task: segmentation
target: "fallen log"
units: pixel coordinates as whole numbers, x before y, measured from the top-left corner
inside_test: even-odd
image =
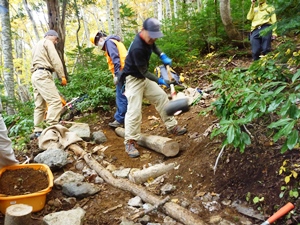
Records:
[[[155,135],[141,134],[140,140],[136,142],[141,146],[146,147],[157,152],[162,154],[168,157],[176,156],[178,154],[179,150],[179,144],[175,141],[172,139],[165,137]],[[125,132],[124,128],[119,127],[115,129],[116,134],[121,137],[125,137]]]
[[[171,170],[174,169],[175,165],[176,164],[172,163],[166,165],[163,163],[159,164],[157,164],[153,166],[146,168],[142,170],[136,170],[132,169],[129,175],[129,180],[137,184],[140,184],[146,181],[150,178],[155,178],[161,175],[166,173]]]
[[[158,197],[154,195],[150,192],[146,190],[141,186],[122,178],[116,178],[90,155],[82,149],[82,148],[75,144],[69,145],[69,149],[73,151],[77,156],[82,156],[90,168],[96,171],[98,175],[102,177],[107,183],[122,190],[131,192],[133,195],[138,196],[145,202],[149,203],[153,205],[159,205],[162,200]],[[161,207],[164,213],[185,225],[205,225],[207,224],[194,214],[188,210],[182,207],[175,203],[171,202],[167,202]]]
[[[31,216],[32,208],[33,207],[25,204],[15,204],[10,206],[6,209],[4,225],[19,225],[32,224]]]

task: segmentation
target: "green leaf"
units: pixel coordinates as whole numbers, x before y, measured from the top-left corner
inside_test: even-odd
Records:
[[[286,85],[284,85],[282,86],[277,88],[274,93],[275,96],[279,94],[280,92],[286,88]]]
[[[249,111],[253,110],[258,103],[258,101],[253,100],[255,101],[251,103],[248,107]]]
[[[288,136],[287,139],[287,145],[288,149],[291,149],[289,150],[293,149],[293,147],[297,144],[298,140],[298,138],[299,134],[297,130],[294,129]]]
[[[283,154],[288,150],[287,144],[287,140],[282,147],[280,153]]]
[[[266,102],[263,98],[263,100],[261,100],[260,105],[259,107],[261,112],[265,112],[266,110]]]
[[[284,118],[282,119],[281,119],[275,122],[271,123],[268,127],[269,128],[275,128],[280,127],[284,125],[292,120],[291,118]]]
[[[300,70],[298,69],[296,73],[293,75],[292,79],[292,83],[294,83],[300,76]]]
[[[272,112],[273,111],[280,105],[281,101],[275,100],[276,101],[272,101],[268,108],[268,112]]]
[[[235,137],[235,133],[234,126],[232,125],[230,126],[229,127],[229,128],[227,132],[227,139],[229,144],[231,144],[233,141]]]
[[[241,138],[243,142],[247,145],[250,145],[251,144],[251,140],[248,134],[244,132],[241,133]]]
[[[296,121],[291,121],[293,122],[290,122],[280,129],[279,132],[274,135],[273,140],[276,142],[279,138],[283,136],[287,136],[289,135],[291,131],[294,127]]]

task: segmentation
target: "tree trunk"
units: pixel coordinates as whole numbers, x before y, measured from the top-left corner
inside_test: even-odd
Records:
[[[107,13],[106,17],[107,15],[106,20],[107,18],[108,24],[109,34],[112,34],[113,32],[112,24],[111,24],[110,9],[110,0],[106,0],[106,15]],[[104,30],[104,27],[103,28]]]
[[[40,39],[36,24],[35,20],[33,18],[30,8],[28,6],[27,0],[23,0],[23,4],[26,11],[31,22],[33,26],[33,28],[35,35],[36,42],[38,42]]]
[[[12,51],[11,33],[11,29],[9,11],[7,13],[3,14],[1,14],[2,36],[2,45],[3,59],[4,63],[3,63],[4,85],[5,89],[9,100],[13,101],[15,100],[14,87],[14,69]],[[8,115],[12,115],[15,114],[15,110],[13,108],[10,104],[8,104],[7,111]],[[0,0],[0,4],[8,9],[9,9],[9,5],[7,0]]]
[[[57,51],[61,59],[63,65],[65,74],[67,77],[67,72],[65,64],[64,55],[65,35],[65,14],[66,10],[67,0],[63,0],[62,5],[62,10],[60,13],[60,1],[58,0],[47,0],[48,16],[48,21],[49,29],[53,29],[53,30],[57,31],[58,34],[60,39],[59,43],[57,45]]]
[[[170,0],[165,0],[166,10],[166,14],[165,18],[171,19],[172,17],[171,7]]]
[[[220,14],[222,21],[223,24],[225,28],[225,30],[229,38],[233,41],[242,41],[243,39],[241,34],[235,27],[232,21],[231,15],[230,4],[230,0],[220,0]]]
[[[113,3],[113,7],[114,23],[114,34],[116,34],[122,38],[121,22],[120,17],[119,4],[119,0],[114,0],[112,1]]]

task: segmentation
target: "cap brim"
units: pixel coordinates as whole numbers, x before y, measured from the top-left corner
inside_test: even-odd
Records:
[[[160,31],[154,32],[148,31],[148,33],[151,39],[152,38],[159,38],[163,37],[163,33]]]

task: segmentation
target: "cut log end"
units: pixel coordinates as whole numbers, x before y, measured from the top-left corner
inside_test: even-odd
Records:
[[[31,224],[31,213],[33,209],[33,207],[25,204],[16,204],[10,206],[6,209],[4,225],[18,225]]]

